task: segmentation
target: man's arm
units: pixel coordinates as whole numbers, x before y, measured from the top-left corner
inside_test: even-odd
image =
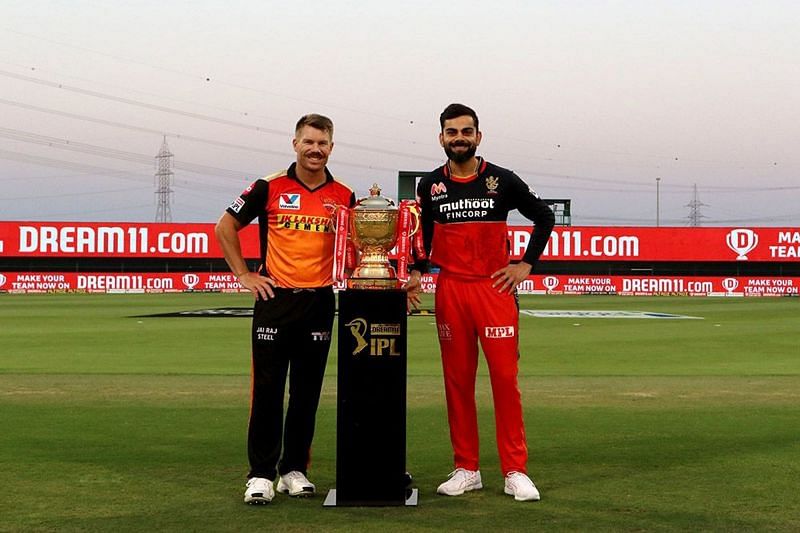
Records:
[[[520,262],[506,266],[493,274],[491,278],[496,278],[493,287],[499,287],[499,291],[511,293],[516,289],[517,285],[529,276],[547,244],[555,222],[554,214],[547,204],[516,175],[511,190],[511,197],[516,201],[514,206],[524,216],[534,222],[533,232],[528,246]]]
[[[215,226],[215,235],[229,267],[236,276],[240,284],[251,292],[256,298],[260,295],[263,300],[275,297],[272,289],[275,285],[275,281],[270,278],[261,276],[254,272],[250,271],[243,257],[238,232],[244,226],[229,213],[225,212]]]

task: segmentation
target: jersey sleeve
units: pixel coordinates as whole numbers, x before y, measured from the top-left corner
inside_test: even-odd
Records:
[[[546,202],[542,199],[520,178],[515,173],[513,177],[510,198],[512,198],[512,208],[517,209],[524,216],[534,222],[533,232],[528,246],[522,258],[524,262],[534,265],[539,258],[547,244],[555,222],[554,214]]]
[[[267,203],[269,183],[265,180],[259,179],[242,192],[242,194],[233,201],[226,211],[230,214],[243,226],[247,225],[260,214],[262,214]]]

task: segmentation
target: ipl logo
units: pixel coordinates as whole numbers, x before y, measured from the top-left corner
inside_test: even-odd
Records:
[[[732,293],[739,285],[738,281],[734,278],[724,278],[722,281],[722,286],[728,294]]]
[[[199,275],[188,273],[182,276],[182,281],[186,286],[188,290],[193,290],[199,281]]]
[[[355,339],[357,344],[353,352],[353,356],[359,354],[368,344],[364,336],[365,336],[367,329],[367,323],[365,319],[361,318],[356,318],[344,325],[350,328],[351,333]]]
[[[737,254],[736,260],[749,260],[746,254],[754,250],[758,243],[758,235],[753,231],[749,229],[735,229],[728,233],[726,241],[729,248]]]
[[[557,287],[559,283],[559,279],[554,276],[547,276],[543,279],[543,283],[548,292],[551,291]]]

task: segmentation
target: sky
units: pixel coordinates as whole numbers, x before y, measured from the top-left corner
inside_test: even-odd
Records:
[[[156,216],[155,157],[165,140],[174,162],[170,211],[173,222],[213,222],[251,181],[285,168],[296,158],[290,144],[296,119],[310,111],[330,116],[336,125],[329,169],[363,197],[376,181],[388,196],[396,196],[398,171],[428,171],[446,160],[438,141],[440,111],[454,101],[476,109],[484,137],[478,153],[498,165],[512,169],[544,198],[571,199],[573,225],[639,226],[688,226],[694,207],[695,221],[704,226],[799,226],[800,215],[800,4],[793,1],[478,1],[224,1],[0,0],[0,220],[153,222]]]

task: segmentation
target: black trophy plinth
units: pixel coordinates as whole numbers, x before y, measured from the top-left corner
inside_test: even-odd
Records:
[[[348,289],[339,293],[338,350],[336,488],[329,491],[324,506],[393,506],[416,505],[417,489],[408,489],[408,476],[406,472],[406,399],[407,331],[406,292],[401,290],[376,290]]]

